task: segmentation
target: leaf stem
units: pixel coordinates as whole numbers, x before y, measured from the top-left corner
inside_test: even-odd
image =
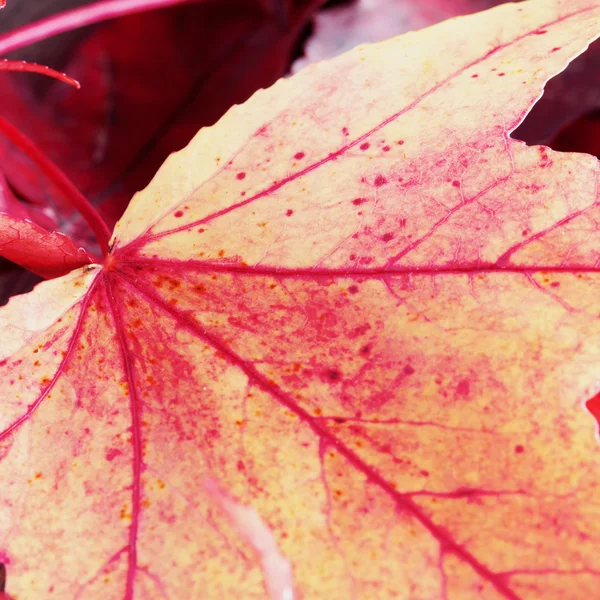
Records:
[[[94,4],[77,8],[60,13],[16,29],[0,36],[0,55],[17,50],[39,41],[67,31],[130,14],[163,8],[182,4],[191,3],[191,0],[104,0]]]
[[[53,162],[27,137],[5,119],[0,116],[0,131],[17,147],[25,153],[56,186],[65,196],[73,207],[79,211],[94,233],[98,241],[103,257],[108,255],[108,244],[110,237],[110,232],[106,224],[96,210],[57,165]]]
[[[0,71],[4,70],[42,74],[53,78],[73,86],[78,89],[81,87],[79,82],[65,74],[57,71],[46,66],[24,61],[15,61],[3,59],[0,59]]]

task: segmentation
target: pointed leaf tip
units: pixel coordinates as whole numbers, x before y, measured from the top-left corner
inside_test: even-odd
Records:
[[[47,66],[29,62],[4,59],[0,59],[0,70],[41,74],[58,80],[73,86],[78,89],[81,87],[79,82],[65,74],[66,73],[59,72]]]

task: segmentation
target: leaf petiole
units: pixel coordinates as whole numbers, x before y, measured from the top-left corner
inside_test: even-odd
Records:
[[[109,251],[108,243],[111,235],[107,226],[97,211],[54,162],[47,158],[45,154],[27,137],[5,119],[0,116],[0,133],[4,134],[12,143],[29,157],[63,194],[70,203],[83,217],[94,233],[101,249],[102,257],[106,257]]]

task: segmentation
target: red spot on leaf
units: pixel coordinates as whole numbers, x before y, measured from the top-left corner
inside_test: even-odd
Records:
[[[389,232],[385,234],[381,237],[382,242],[383,241],[386,242],[390,241],[394,238],[394,234]]]
[[[355,205],[360,205],[368,201],[367,200],[366,198],[357,198],[351,201]]]
[[[543,29],[541,29],[534,32],[537,35],[542,35],[547,33],[547,30]]]
[[[360,148],[362,150],[367,150],[370,146],[370,144],[366,142],[362,144],[361,143]]]
[[[553,163],[553,161],[549,158],[546,147],[539,147],[540,159],[540,167],[545,168],[550,167]]]
[[[470,385],[468,380],[461,380],[457,385],[456,389],[456,393],[461,396],[468,396],[470,389]]]
[[[353,339],[354,338],[364,335],[365,333],[371,329],[371,327],[369,323],[365,323],[356,327],[349,333],[349,337]]]
[[[478,78],[478,74],[474,74],[470,77],[474,78]]]
[[[519,444],[515,446],[514,451],[515,453],[520,454],[524,452],[524,447],[521,445]]]
[[[175,218],[179,218],[183,216],[184,212],[180,210],[179,210],[175,212],[174,215]]]
[[[415,369],[409,364],[408,364],[404,367],[403,371],[405,375],[411,375],[415,373]]]
[[[242,180],[246,177],[246,173],[245,172],[242,172],[238,173],[237,176],[236,176],[238,180]]]
[[[296,160],[300,160],[304,158],[305,157],[305,153],[303,152],[297,152],[294,156],[294,157]]]
[[[458,180],[454,180],[453,182],[452,180],[452,186],[454,187],[458,187],[456,188],[460,187],[460,182]]]
[[[380,187],[387,183],[387,179],[383,176],[380,174],[375,177],[374,184],[376,187]]]
[[[383,151],[385,152],[389,152],[391,148],[389,148],[391,147],[387,145],[383,147]]]
[[[331,381],[335,381],[339,380],[341,376],[340,372],[334,369],[329,369],[326,374],[327,378]]]
[[[497,75],[500,77],[505,76],[505,74],[506,73],[502,72]]]
[[[106,453],[105,457],[107,461],[111,462],[112,461],[118,456],[122,454],[122,451],[116,448],[109,448]]]
[[[600,393],[595,396],[586,402],[586,408],[592,415],[596,420],[600,427]]]
[[[358,293],[359,289],[358,286],[354,285],[352,285],[348,288],[348,292],[351,294],[355,294]]]
[[[293,214],[293,210],[292,209],[288,209],[286,212],[286,216],[291,216]]]
[[[555,52],[561,49],[561,47],[556,47],[552,48],[551,52]]]

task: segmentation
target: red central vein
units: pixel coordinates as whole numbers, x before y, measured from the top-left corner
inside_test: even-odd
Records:
[[[457,267],[430,267],[420,268],[416,267],[370,268],[300,268],[256,267],[240,264],[214,263],[190,260],[183,262],[176,259],[142,258],[118,260],[120,267],[129,267],[136,270],[141,270],[145,268],[159,267],[163,270],[173,270],[179,275],[182,270],[209,273],[219,273],[243,276],[263,276],[283,279],[288,278],[315,280],[331,278],[350,278],[383,279],[402,276],[433,276],[451,275],[508,274],[531,275],[538,273],[586,273],[591,274],[600,273],[600,266],[578,265],[563,266],[543,265],[519,266],[504,266],[491,263]]]
[[[96,277],[85,294],[80,301],[81,305],[80,311],[71,338],[64,356],[60,362],[54,375],[47,387],[33,403],[28,405],[26,412],[3,431],[0,432],[0,442],[4,439],[31,417],[52,390],[60,377],[64,372],[81,334],[83,322],[85,318],[92,293],[98,281],[98,277]]]
[[[191,223],[155,234],[149,234],[137,238],[124,247],[131,250],[142,245],[175,233],[181,232],[209,222],[275,192],[289,183],[335,160],[365,140],[415,107],[437,91],[469,69],[479,64],[499,52],[530,36],[535,35],[536,31],[550,27],[573,17],[596,9],[598,7],[588,7],[573,12],[539,26],[535,31],[531,31],[515,38],[490,50],[484,55],[470,62],[433,86],[406,106],[389,117],[373,128],[339,149],[330,153],[324,158],[289,176],[248,198]]]
[[[147,301],[175,319],[179,326],[205,342],[222,355],[232,364],[244,372],[250,382],[256,385],[293,413],[310,427],[319,439],[332,446],[356,469],[365,475],[369,481],[384,491],[402,509],[410,514],[424,526],[438,542],[443,553],[451,553],[465,562],[486,581],[490,582],[503,597],[509,600],[522,600],[500,577],[489,569],[455,541],[449,533],[434,523],[431,519],[408,495],[398,492],[391,483],[365,462],[304,409],[296,403],[290,395],[273,381],[269,380],[249,362],[235,352],[215,335],[202,328],[186,314],[182,314],[162,300],[151,288],[144,285],[138,280],[133,281],[122,272],[114,273]]]
[[[139,519],[141,508],[141,476],[143,464],[141,423],[138,396],[133,373],[133,367],[125,337],[125,325],[108,276],[102,274],[108,300],[114,320],[116,332],[123,362],[129,391],[130,405],[133,454],[132,508],[132,519],[129,532],[128,565],[126,591],[124,600],[132,600],[134,596],[134,587],[136,574],[138,566],[137,555],[137,543],[139,528]]]

